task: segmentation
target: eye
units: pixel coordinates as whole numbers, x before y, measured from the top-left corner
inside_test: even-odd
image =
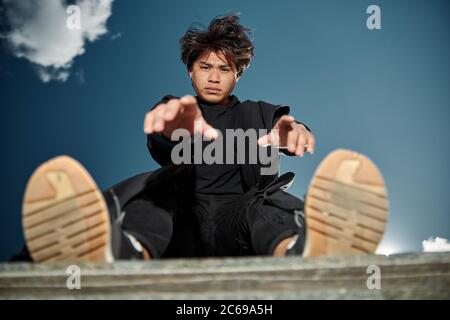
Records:
[[[207,70],[210,68],[207,66],[201,66],[201,69],[203,70]]]
[[[221,71],[226,73],[227,72],[231,71],[230,70],[229,68],[222,68]]]

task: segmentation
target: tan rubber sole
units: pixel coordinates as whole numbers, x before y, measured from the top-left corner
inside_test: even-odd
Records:
[[[387,222],[388,210],[388,204],[387,193],[382,175],[374,163],[364,155],[351,151],[340,149],[329,154],[319,165],[311,181],[305,202],[305,210],[307,226],[307,237],[304,256],[365,254],[374,253],[383,236]]]
[[[31,255],[34,261],[39,262],[66,261],[112,261],[109,245],[110,229],[109,217],[105,201],[94,180],[79,162],[67,156],[59,156],[44,163],[36,169],[27,184],[22,207],[22,222],[26,242]]]

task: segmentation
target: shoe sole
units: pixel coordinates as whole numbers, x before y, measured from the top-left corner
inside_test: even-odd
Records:
[[[31,255],[34,261],[39,262],[68,261],[112,261],[110,246],[110,229],[109,216],[106,203],[95,182],[87,171],[79,162],[68,156],[59,156],[44,163],[36,169],[27,184],[22,207],[22,221],[25,239]]]
[[[307,226],[307,232],[305,250],[305,256],[366,254],[374,253],[383,236],[387,222],[388,210],[388,204],[387,193],[382,175],[374,163],[364,155],[348,150],[339,149],[329,154],[318,167],[311,181],[305,201],[305,210]]]

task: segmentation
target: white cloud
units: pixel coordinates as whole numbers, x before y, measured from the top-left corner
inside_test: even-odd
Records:
[[[383,241],[377,248],[375,253],[379,255],[385,255],[387,256],[399,253],[401,252],[398,245],[394,243],[385,241]]]
[[[111,14],[111,8],[113,0],[78,0],[75,4],[81,8],[81,29],[68,29],[66,23],[70,15],[66,13],[67,3],[63,0],[19,0],[4,0],[6,17],[9,24],[9,30],[1,36],[8,42],[13,54],[18,57],[27,59],[38,67],[38,74],[42,81],[46,82],[53,80],[65,82],[68,78],[74,58],[84,53],[87,41],[93,42],[107,32],[106,23]]]
[[[64,82],[68,79],[70,73],[68,69],[60,68],[54,68],[48,67],[46,68],[42,67],[38,67],[37,71],[40,78],[45,83],[51,81],[49,80],[54,80]]]
[[[423,248],[423,252],[437,252],[450,251],[450,244],[447,239],[443,238],[437,237],[434,239],[430,237],[428,240],[424,240],[422,243]]]
[[[120,32],[118,32],[112,35],[111,36],[111,40],[115,40],[122,37],[124,35]]]
[[[81,69],[75,72],[76,79],[77,78],[79,83],[84,83],[85,81],[84,75],[84,71],[85,70]]]

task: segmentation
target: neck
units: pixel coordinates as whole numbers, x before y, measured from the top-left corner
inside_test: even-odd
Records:
[[[202,104],[209,105],[217,105],[228,106],[232,99],[231,96],[229,96],[223,100],[219,102],[215,103],[207,101],[198,96],[197,97],[198,101],[202,103]]]

